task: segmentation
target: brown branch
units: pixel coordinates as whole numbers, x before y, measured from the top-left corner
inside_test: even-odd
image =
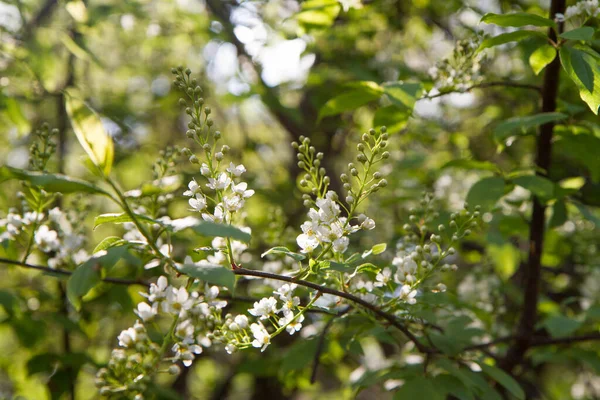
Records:
[[[246,268],[237,268],[233,270],[234,274],[244,276],[252,276],[298,284],[321,292],[337,296],[358,304],[385,320],[402,332],[417,348],[421,353],[429,353],[434,352],[434,350],[422,344],[415,335],[410,332],[406,326],[399,321],[397,317],[384,311],[378,307],[354,295],[340,291],[311,282],[286,276],[269,273],[261,271],[245,269]]]
[[[0,258],[0,263],[11,265],[15,265],[20,267],[37,270],[47,273],[52,274],[58,275],[69,276],[73,274],[73,271],[61,269],[55,269],[48,267],[26,263],[15,260],[4,258]],[[134,280],[118,278],[105,277],[100,280],[108,283],[126,285],[136,285],[149,286],[149,284],[141,280]]]
[[[426,95],[421,99],[427,100],[436,98],[455,93],[466,93],[471,91],[475,89],[480,89],[492,87],[507,87],[523,89],[528,90],[533,90],[538,92],[542,95],[542,87],[530,84],[524,84],[516,82],[506,81],[493,81],[473,85],[467,88],[461,90],[441,92],[433,95]]]
[[[517,329],[517,338],[508,351],[500,366],[506,371],[510,373],[514,367],[520,363],[531,343],[537,318],[537,311],[541,279],[541,258],[543,250],[545,225],[545,213],[546,207],[544,203],[534,196],[533,201],[533,208],[530,226],[529,249],[528,262],[524,270],[524,297],[523,308]],[[556,105],[560,73],[560,62],[558,56],[546,67],[542,89],[542,112],[552,112],[556,110]],[[537,141],[536,160],[536,175],[545,175],[551,164],[552,141],[554,121],[541,125]],[[563,13],[565,9],[565,0],[552,0],[550,10],[551,19],[558,13]],[[556,42],[556,32],[550,27],[548,35],[550,40]]]

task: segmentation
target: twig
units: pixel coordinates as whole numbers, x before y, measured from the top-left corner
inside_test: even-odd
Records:
[[[73,271],[61,269],[55,269],[48,267],[26,263],[15,260],[4,258],[0,258],[0,263],[19,266],[25,268],[38,270],[47,273],[59,275],[69,276],[73,274]],[[100,280],[109,283],[127,285],[136,285],[149,286],[149,284],[141,280],[134,280],[118,278],[105,277]]]
[[[356,296],[311,282],[286,276],[242,268],[237,268],[232,271],[237,275],[248,276],[254,276],[268,279],[272,279],[297,284],[303,286],[325,293],[337,296],[343,298],[360,305],[387,321],[403,333],[416,347],[420,352],[425,353],[435,352],[434,350],[422,344],[415,335],[410,332],[407,327],[400,322],[395,316],[384,311],[378,307]]]

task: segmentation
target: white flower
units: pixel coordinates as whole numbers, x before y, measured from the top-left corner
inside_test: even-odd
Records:
[[[296,319],[292,312],[288,312],[279,321],[280,326],[286,326],[286,330],[291,336],[296,332],[300,331],[302,327],[302,323],[304,320],[304,315],[299,315]]]
[[[232,162],[230,162],[230,164],[227,170],[229,172],[235,176],[239,176],[246,172],[246,168],[241,164],[237,166]]]
[[[137,339],[137,331],[132,327],[131,327],[126,330],[124,330],[118,335],[119,346],[129,348],[127,347],[131,347],[136,343]]]
[[[144,302],[142,302],[137,305],[137,309],[135,312],[143,321],[147,321],[152,319],[153,317],[157,315],[158,311],[157,307],[155,306],[151,306]]]
[[[291,284],[286,284],[288,283],[284,284],[276,291],[273,293],[278,295],[282,301],[286,301],[288,299],[292,297],[293,290],[294,291],[297,287],[297,285],[293,283]]]
[[[214,190],[222,190],[229,186],[231,182],[231,179],[226,173],[222,172],[218,175],[217,179],[212,178],[208,178],[209,182],[206,186]]]
[[[188,200],[188,202],[193,211],[201,211],[205,209],[207,204],[207,200],[204,196],[200,194],[196,194],[195,198],[193,197]]]
[[[268,298],[262,298],[259,302],[255,302],[253,308],[247,311],[254,316],[259,317],[263,320],[266,319],[277,311],[276,309],[277,301],[273,296]]]
[[[375,222],[373,219],[366,217],[359,227],[364,230],[371,230],[375,228],[376,226]]]
[[[248,326],[248,318],[244,315],[237,315],[234,319],[235,323],[238,325],[240,329],[246,329]]]
[[[416,262],[412,258],[408,257],[395,257],[392,262],[397,268],[395,278],[398,283],[405,283],[403,282],[411,283],[415,283],[416,279],[415,275],[418,267]]]
[[[392,272],[390,268],[386,267],[376,275],[376,281],[373,286],[380,287],[385,287],[390,281],[392,276]]]
[[[206,221],[208,221],[218,223],[222,223],[224,219],[224,211],[223,206],[220,204],[215,207],[214,212],[213,214],[208,213],[204,213],[202,214],[202,218]]]
[[[298,236],[296,240],[301,249],[301,252],[305,253],[309,253],[313,251],[315,248],[319,246],[319,242],[317,238],[314,236],[308,235],[303,233]]]
[[[195,180],[193,180],[189,182],[188,186],[189,190],[185,191],[182,195],[187,196],[193,197],[197,195],[197,194],[202,192],[201,191],[200,187],[198,184]]]
[[[333,250],[338,253],[343,253],[347,250],[349,243],[349,238],[345,236],[344,237],[340,237],[340,238],[333,241]]]
[[[233,354],[236,350],[237,352],[237,347],[233,344],[230,343],[225,346],[225,349],[228,354]]]
[[[177,314],[182,318],[186,313],[193,306],[194,300],[190,298],[189,294],[184,286],[177,289],[173,288],[167,292],[166,301],[162,303],[163,311],[168,312],[173,314]]]
[[[245,203],[243,199],[238,195],[233,195],[235,196],[225,196],[223,199],[223,204],[228,211],[233,212],[241,209]]]
[[[202,175],[206,177],[210,175],[210,170],[209,166],[205,163],[204,162],[201,166],[200,171]]]
[[[270,343],[270,336],[262,324],[253,323],[250,328],[254,337],[252,344],[253,347],[257,348],[261,348],[261,353],[267,348]]]
[[[335,219],[340,213],[340,209],[338,204],[330,198],[323,199],[321,198],[316,200],[316,204],[319,209],[318,213],[320,221],[327,223],[332,223]],[[332,197],[328,193],[328,197]]]
[[[240,195],[244,198],[248,198],[252,196],[255,192],[254,190],[247,190],[247,186],[248,186],[246,182],[240,182],[240,183],[236,185],[232,182],[231,188],[233,192]]]
[[[151,302],[160,301],[166,298],[167,293],[167,289],[170,289],[167,278],[164,276],[160,276],[158,279],[156,284],[152,283],[150,286],[148,295],[143,294]]]
[[[416,303],[416,301],[415,297],[417,293],[417,291],[415,290],[411,290],[411,288],[409,285],[405,285],[400,288],[399,298],[403,300],[407,303],[412,305]]]
[[[173,345],[172,350],[175,354],[175,358],[182,360],[184,366],[189,367],[192,363],[195,358],[195,354],[199,354],[202,353],[202,349],[199,345],[195,344],[188,345],[184,343],[177,343]]]
[[[90,257],[86,250],[84,249],[80,249],[80,250],[71,255],[71,258],[76,265],[79,265],[87,261]]]
[[[36,244],[41,251],[46,252],[57,250],[60,247],[60,243],[58,239],[58,235],[56,231],[49,229],[47,225],[42,225],[36,232],[34,238]]]

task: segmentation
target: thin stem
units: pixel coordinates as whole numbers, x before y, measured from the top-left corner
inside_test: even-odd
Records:
[[[313,289],[323,293],[331,294],[343,298],[360,305],[387,321],[393,326],[400,330],[417,348],[421,353],[431,353],[433,350],[423,345],[414,334],[411,333],[406,326],[399,321],[395,316],[384,311],[378,307],[356,296],[311,282],[286,276],[242,268],[233,269],[233,274],[244,276],[253,276],[293,283]]]
[[[5,258],[0,258],[0,263],[19,266],[20,267],[37,270],[52,274],[59,275],[69,276],[73,274],[73,271],[61,269],[55,269],[38,265],[36,265],[19,261]],[[127,285],[137,285],[148,286],[148,283],[138,280],[133,280],[117,278],[106,277],[101,280],[108,283]]]

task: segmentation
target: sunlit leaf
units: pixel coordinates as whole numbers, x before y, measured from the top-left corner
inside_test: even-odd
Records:
[[[483,40],[479,46],[478,51],[488,48],[504,44],[511,42],[518,42],[528,38],[535,37],[546,37],[541,32],[528,30],[519,30],[513,32],[503,33],[499,35],[493,37],[489,37]]]
[[[552,27],[556,28],[556,23],[550,19],[530,13],[518,13],[500,14],[488,13],[482,17],[481,22],[498,25],[504,27],[521,27],[531,25],[531,26],[548,27]]]
[[[0,182],[13,179],[19,179],[30,183],[35,186],[38,186],[49,192],[72,193],[87,193],[107,195],[109,194],[100,188],[88,182],[63,175],[28,171],[5,166],[0,168]]]
[[[282,254],[292,258],[297,261],[301,261],[307,258],[303,255],[298,253],[292,252],[290,250],[285,247],[280,246],[278,247],[274,247],[261,254],[261,258],[264,258],[266,255],[271,254]]]
[[[549,64],[554,60],[557,54],[557,50],[552,46],[548,44],[544,44],[539,47],[530,55],[529,59],[529,63],[532,68],[533,72],[537,75]]]
[[[582,99],[591,109],[597,116],[600,105],[600,61],[598,57],[593,56],[594,52],[584,46],[580,48],[566,46],[562,46],[559,52],[561,63],[570,78],[577,86]]]
[[[66,100],[66,108],[75,133],[80,143],[92,161],[105,175],[109,175],[112,167],[114,154],[113,141],[104,128],[99,116],[86,105],[85,103],[69,94]]]

